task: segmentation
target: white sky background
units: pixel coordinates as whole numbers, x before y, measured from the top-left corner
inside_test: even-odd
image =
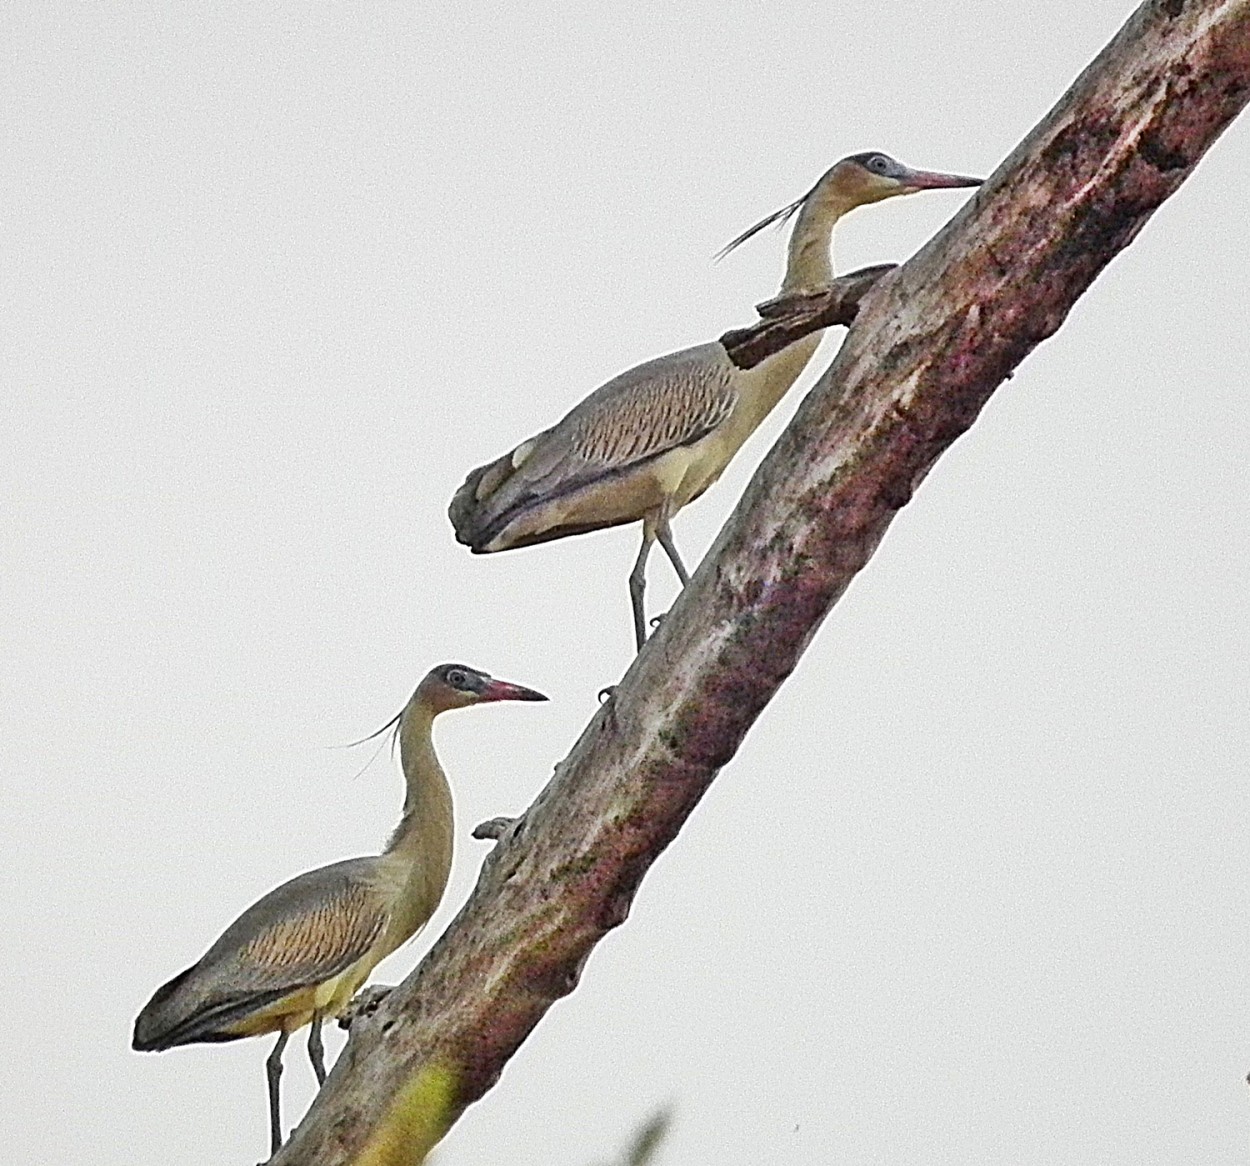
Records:
[[[396,763],[333,749],[386,721],[430,664],[457,658],[550,693],[551,704],[483,709],[440,721],[439,746],[458,796],[459,855],[434,927],[375,977],[401,977],[464,901],[484,851],[470,826],[528,804],[632,655],[625,579],[637,545],[633,528],[482,559],[454,544],[444,510],[466,471],[547,424],[627,365],[745,324],[779,281],[785,237],[768,233],[716,266],[715,249],[850,152],[879,147],[914,165],[988,175],[1131,11],[1127,0],[1072,0],[1039,8],[994,2],[555,5],[264,4],[7,3],[0,13],[0,484],[2,918],[9,1021],[0,1073],[9,1161],[131,1166],[254,1163],[266,1146],[262,1040],[143,1056],[128,1050],[132,1018],[156,986],[191,962],[241,909],[286,876],[381,845],[401,801]],[[1244,1163],[1250,1141],[1250,811],[1245,604],[1250,122],[1232,129],[933,472],[686,829],[644,882],[631,920],[596,950],[578,992],[558,1004],[438,1155],[445,1165],[582,1166],[605,1158],[662,1102],[678,1108],[662,1163]],[[963,203],[952,191],[861,210],[837,229],[838,268],[907,257]],[[712,493],[676,520],[678,544],[697,562],[800,395],[795,391]],[[293,1043],[284,1084],[288,1122],[312,1097],[311,1070]],[[662,611],[675,587],[660,555],[652,560],[652,608]]]

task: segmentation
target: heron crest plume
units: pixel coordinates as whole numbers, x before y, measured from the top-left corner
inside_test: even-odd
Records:
[[[714,261],[719,261],[767,227],[774,225],[780,227],[790,220],[802,207],[814,191],[815,187],[795,201],[770,214],[744,231],[718,251],[714,257]]]

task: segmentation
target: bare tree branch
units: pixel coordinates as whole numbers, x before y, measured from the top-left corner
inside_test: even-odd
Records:
[[[734,364],[743,369],[751,368],[795,341],[813,332],[836,325],[849,326],[858,314],[861,301],[882,276],[897,268],[896,264],[884,264],[864,268],[834,279],[827,289],[818,293],[781,296],[757,305],[757,311],[762,318],[761,322],[744,329],[731,330],[720,338]]]
[[[274,1161],[281,1166],[340,1166],[353,1162],[421,1072],[448,1072],[454,1084],[448,1122],[493,1085],[508,1059],[555,1000],[574,989],[594,944],[625,919],[644,872],[672,838],[798,659],[819,626],[940,454],[972,424],[988,397],[1035,346],[1055,332],[1078,297],[1176,189],[1250,97],[1250,0],[1153,0],[1143,6],[962,212],[912,260],[873,287],[837,358],[766,459],[691,583],[525,816],[503,830],[470,900],[418,969],[353,1029],[349,1045],[305,1120]]]
[[[499,840],[510,826],[514,825],[517,819],[500,816],[479,824],[472,830],[472,837],[479,840]]]

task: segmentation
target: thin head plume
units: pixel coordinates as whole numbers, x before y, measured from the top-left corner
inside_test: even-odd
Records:
[[[390,743],[393,752],[398,736],[400,722],[405,710],[401,709],[397,714],[377,730],[358,740],[331,748],[351,748],[366,743],[391,731]],[[353,781],[360,777],[376,759],[381,750],[387,743],[383,741],[360,770],[353,777]]]
[[[809,191],[798,199],[764,218],[747,229],[716,253],[713,260],[718,262],[731,252],[767,227],[774,224],[780,227],[796,214],[813,192]]]

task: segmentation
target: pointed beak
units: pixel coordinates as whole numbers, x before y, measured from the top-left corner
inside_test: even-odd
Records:
[[[898,181],[910,189],[917,190],[975,187],[982,184],[982,179],[946,173],[911,169],[907,168],[903,174],[898,176]]]
[[[479,697],[483,702],[494,701],[547,701],[548,697],[536,691],[522,686],[491,678],[486,683],[479,692]]]

